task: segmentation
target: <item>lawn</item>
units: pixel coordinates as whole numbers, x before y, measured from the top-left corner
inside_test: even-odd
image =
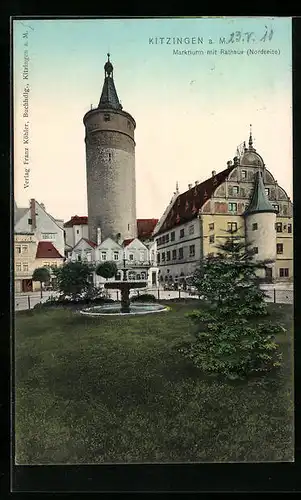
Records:
[[[72,464],[116,462],[166,462],[293,461],[293,382],[292,305],[269,304],[272,319],[281,323],[289,330],[277,337],[283,354],[283,365],[278,372],[240,382],[229,382],[205,377],[176,351],[175,344],[191,337],[194,326],[185,314],[196,307],[197,300],[168,302],[172,311],[142,316],[90,318],[81,316],[67,309],[44,309],[16,314],[15,331],[16,384],[15,405],[16,464]]]

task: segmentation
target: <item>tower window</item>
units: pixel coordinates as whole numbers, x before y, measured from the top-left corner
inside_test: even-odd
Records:
[[[247,174],[246,170],[242,170],[241,173],[241,175],[242,179],[246,179],[247,178]]]
[[[105,114],[104,117],[104,121],[110,121],[110,114]]]
[[[210,235],[209,238],[209,243],[214,243],[214,235]]]
[[[209,226],[209,230],[214,230],[214,223],[210,223]]]
[[[270,193],[270,189],[269,188],[265,188],[265,192],[268,197]]]
[[[276,232],[282,232],[282,224],[283,223],[280,222],[276,223]]]
[[[273,204],[273,208],[279,212],[279,205],[277,204]]]
[[[108,153],[108,158],[110,162],[112,158],[112,154],[110,153]]]
[[[128,232],[130,228],[130,224],[128,224]]]
[[[233,189],[233,194],[236,195],[238,195],[239,189],[239,187],[237,186],[233,186],[232,191]]]
[[[277,243],[277,254],[283,254],[283,243]]]
[[[253,223],[252,226],[252,230],[257,230],[258,228],[258,224],[257,223]]]
[[[288,233],[292,233],[292,224],[289,223],[287,227]]]

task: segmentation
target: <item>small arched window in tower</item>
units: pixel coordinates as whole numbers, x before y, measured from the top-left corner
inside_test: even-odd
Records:
[[[104,121],[110,121],[110,114],[106,113],[105,115],[104,113]]]
[[[108,160],[111,161],[112,157],[112,153],[108,153]]]

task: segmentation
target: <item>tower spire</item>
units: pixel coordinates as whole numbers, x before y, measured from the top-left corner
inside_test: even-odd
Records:
[[[270,202],[266,194],[263,180],[262,173],[258,171],[255,178],[253,194],[249,206],[245,212],[245,216],[254,213],[258,213],[263,212],[265,213],[270,212],[275,213],[277,212]]]
[[[105,78],[101,95],[98,107],[104,109],[110,108],[122,110],[122,106],[118,98],[117,92],[115,86],[113,76],[113,66],[110,60],[110,54],[108,51],[107,55],[108,59],[104,66]]]
[[[249,149],[253,149],[253,145],[252,130],[252,124],[250,124],[250,128],[249,143]]]

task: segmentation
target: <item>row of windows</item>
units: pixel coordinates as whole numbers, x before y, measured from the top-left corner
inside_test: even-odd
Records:
[[[15,248],[16,253],[19,254],[24,253],[28,253],[28,245],[16,245]]]
[[[108,254],[106,251],[102,251],[100,255],[101,259],[101,260],[105,261],[108,260]],[[113,253],[113,260],[116,261],[120,260],[120,252],[116,251],[114,252]],[[140,260],[144,260],[145,258],[145,252],[143,251],[141,251],[140,256]],[[134,259],[134,254],[132,253],[130,253],[128,257],[129,260],[133,261]],[[86,252],[85,254],[89,261],[89,257],[91,256],[91,253],[90,252]],[[81,254],[78,254],[77,256],[77,260],[81,261]],[[154,251],[152,251],[152,257],[154,257]]]
[[[177,255],[177,251],[175,248],[174,250],[160,253],[157,254],[157,259],[158,263],[172,260],[176,260],[177,258],[180,260],[184,258],[184,252],[182,247],[178,249],[178,257]],[[189,257],[195,257],[195,245],[190,245],[189,248]]]
[[[28,271],[29,269],[28,263],[16,263],[16,271],[20,271],[19,272],[23,270],[24,271]]]
[[[283,243],[277,243],[276,248],[277,255],[278,254],[283,254]],[[253,247],[253,250],[254,254],[258,254],[258,247]]]
[[[163,235],[164,236],[158,238],[157,241],[157,245],[161,245],[167,243],[169,243],[169,241],[175,241],[175,231],[173,231],[170,233],[170,237],[169,238],[169,234]],[[194,233],[194,225],[190,225],[188,228],[188,233],[189,235],[193,235]],[[179,237],[182,238],[185,236],[185,230],[183,227],[180,231]]]

